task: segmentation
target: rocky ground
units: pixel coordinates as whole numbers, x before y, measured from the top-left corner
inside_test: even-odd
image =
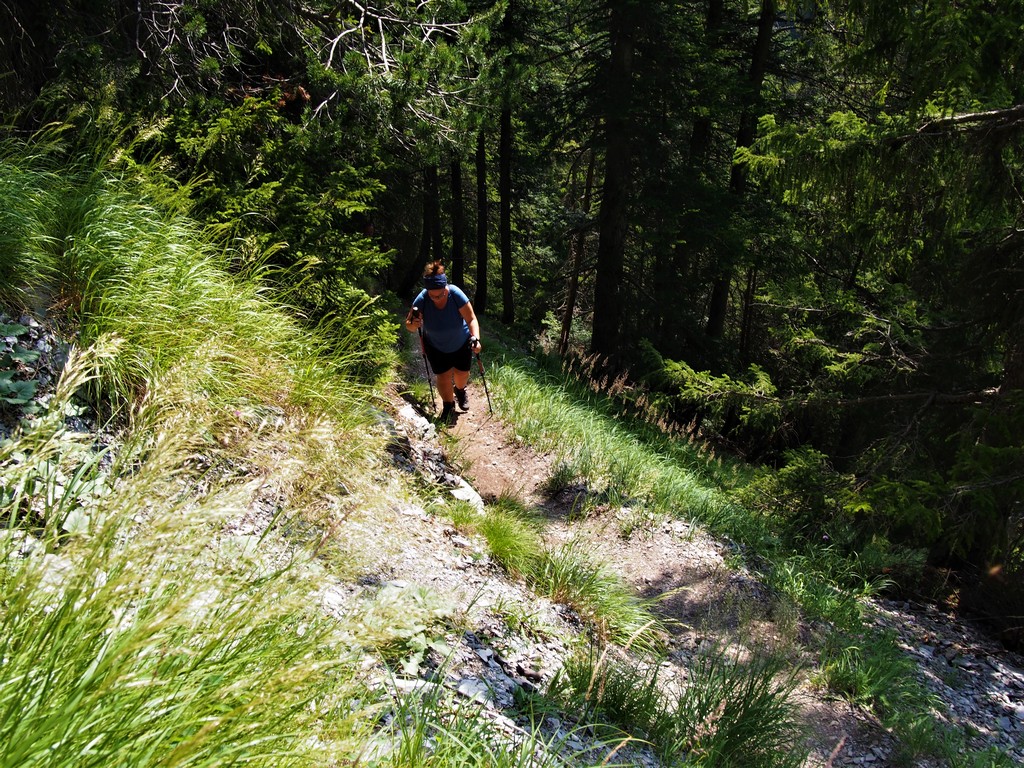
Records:
[[[471,383],[471,407],[450,429],[447,452],[457,459],[458,469],[449,466],[437,446],[435,428],[409,405],[398,402],[398,431],[409,440],[409,456],[428,473],[456,486],[455,493],[471,499],[474,491],[487,500],[509,492],[535,506],[548,521],[547,535],[552,545],[583,536],[591,553],[615,570],[643,596],[662,599],[656,604],[673,629],[671,664],[682,668],[703,644],[736,637],[738,629],[767,643],[790,647],[793,660],[807,671],[797,694],[810,735],[811,754],[806,766],[896,765],[894,740],[870,713],[829,695],[812,684],[813,659],[800,645],[807,629],[796,616],[779,616],[766,589],[749,573],[726,564],[731,549],[683,520],[650,521],[637,526],[631,510],[600,509],[582,519],[570,519],[571,493],[550,499],[540,488],[549,471],[549,460],[515,441],[501,421],[489,414],[482,387]],[[970,745],[976,749],[998,748],[1024,766],[1024,659],[1004,649],[977,628],[933,607],[880,599],[867,606],[875,624],[897,634],[900,646],[916,664],[917,675],[934,697],[937,715],[951,726],[972,735]],[[472,690],[474,678],[485,679],[489,667],[505,682],[492,688],[505,693],[490,702],[499,711],[516,685],[541,686],[559,665],[567,646],[558,636],[579,631],[562,610],[521,592],[522,587],[510,584],[481,561],[470,557],[456,563],[456,581],[463,580],[501,600],[524,600],[535,606],[553,632],[546,641],[493,652],[475,647],[475,635],[467,636],[467,647],[477,656],[460,685]],[[431,548],[429,581],[445,581],[435,567],[439,550]],[[415,518],[424,527],[446,527],[429,516]],[[649,754],[632,755],[637,764],[657,764]],[[414,557],[406,578],[419,578]],[[447,541],[455,544],[459,537],[448,534]]]

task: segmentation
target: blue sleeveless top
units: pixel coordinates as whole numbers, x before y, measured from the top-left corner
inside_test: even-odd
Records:
[[[438,309],[427,293],[426,289],[421,290],[411,305],[419,308],[423,315],[423,333],[433,348],[445,353],[451,353],[460,349],[466,342],[470,335],[469,326],[458,311],[470,301],[465,293],[455,285],[449,284],[448,300],[443,309]]]

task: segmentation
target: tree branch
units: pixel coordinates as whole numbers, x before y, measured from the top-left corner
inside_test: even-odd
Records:
[[[885,139],[882,143],[897,147],[920,138],[931,138],[946,134],[997,128],[1009,128],[1024,124],[1024,103],[1008,108],[960,114],[929,120],[918,127],[915,132]]]
[[[1009,108],[954,115],[929,121],[917,129],[918,134],[936,133],[967,124],[986,124],[994,122],[1005,123],[1012,123],[1024,120],[1024,103]]]

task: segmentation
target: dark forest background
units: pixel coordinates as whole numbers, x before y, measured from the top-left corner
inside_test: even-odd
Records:
[[[517,329],[543,352],[613,393],[629,411],[732,451],[757,470],[744,501],[760,515],[787,518],[787,547],[832,548],[859,557],[866,577],[883,575],[905,594],[943,601],[988,619],[1008,639],[1024,635],[1024,70],[1024,3],[1019,0],[788,2],[625,0],[433,0],[411,1],[243,0],[0,0],[0,96],[6,133],[29,153],[42,146],[147,179],[153,193],[174,199],[231,247],[239,272],[255,272],[312,324],[341,319],[381,355],[394,341],[394,310],[411,299],[426,260],[441,258],[482,315]]]

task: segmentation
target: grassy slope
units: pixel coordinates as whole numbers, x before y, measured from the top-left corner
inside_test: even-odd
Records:
[[[614,506],[629,506],[636,519],[656,521],[666,516],[699,521],[718,535],[739,543],[743,556],[775,594],[823,629],[808,650],[818,658],[816,678],[822,687],[874,711],[902,744],[896,758],[912,762],[926,755],[943,759],[951,765],[1010,765],[1009,758],[996,752],[976,754],[964,748],[963,735],[945,728],[935,718],[942,713],[913,675],[913,663],[898,651],[893,637],[870,630],[863,601],[877,588],[859,577],[859,564],[826,547],[795,552],[781,544],[789,537],[777,527],[785,521],[755,516],[735,500],[749,476],[740,468],[715,458],[693,443],[668,438],[659,430],[623,415],[616,405],[570,375],[547,370],[544,361],[497,344],[497,354],[492,321],[489,332],[493,363],[490,376],[500,414],[521,440],[554,457],[552,474],[547,483],[554,490],[580,482],[589,489],[589,499]],[[645,682],[629,675],[630,689],[644,689]]]
[[[382,438],[367,428],[364,391],[349,374],[359,352],[332,348],[261,296],[256,283],[228,277],[219,254],[193,222],[148,203],[140,189],[85,168],[62,168],[46,156],[31,158],[10,150],[0,163],[7,304],[35,304],[75,339],[58,390],[47,407],[0,447],[0,511],[8,529],[0,539],[4,601],[0,609],[0,765],[148,765],[319,764],[326,754],[348,755],[360,729],[348,703],[359,694],[350,656],[337,644],[337,628],[317,609],[310,568],[284,566],[302,555],[270,537],[263,543],[276,561],[222,536],[225,525],[260,507],[319,526],[340,513],[339,483],[367,487]],[[98,404],[118,434],[113,449],[101,450],[90,435],[69,432],[64,416],[83,409],[83,401]]]
[[[255,283],[227,276],[219,253],[188,220],[146,202],[139,188],[88,170],[7,154],[0,163],[6,303],[41,301],[77,339],[57,393],[28,427],[0,446],[2,600],[0,607],[0,766],[292,765],[362,764],[384,721],[397,725],[377,765],[558,765],[537,736],[497,750],[487,720],[445,718],[446,702],[412,699],[396,711],[382,693],[364,688],[364,654],[395,659],[419,642],[430,617],[409,616],[414,606],[366,608],[373,622],[331,618],[319,608],[323,579],[350,577],[331,553],[356,531],[347,522],[356,510],[369,521],[382,504],[381,481],[414,499],[423,489],[403,484],[380,460],[386,435],[363,405],[374,397],[348,374],[358,362],[358,346],[340,349],[301,329],[287,313],[264,298]],[[667,512],[697,516],[723,529],[743,516],[723,491],[708,482],[719,470],[686,449],[624,428],[591,398],[511,357],[493,377],[511,418],[529,439],[570,445],[559,476],[585,479],[611,496],[641,498]],[[669,701],[654,687],[634,684],[638,666],[614,667],[605,658],[580,662],[546,706],[567,706],[655,742],[667,758],[725,766],[736,751],[768,731],[785,738],[757,755],[759,765],[791,765],[786,686],[777,687],[769,661],[739,675],[714,658],[693,672],[704,698]],[[491,509],[481,530],[499,561],[540,589],[587,608],[593,626],[624,627],[620,636],[632,636],[643,610],[584,558],[540,552],[515,509]],[[83,395],[110,414],[119,439],[106,457],[90,436],[69,433],[64,416]],[[620,685],[602,685],[600,702],[586,696],[595,675]],[[255,533],[226,536],[243,522]],[[758,703],[756,708],[725,706],[732,701]]]

